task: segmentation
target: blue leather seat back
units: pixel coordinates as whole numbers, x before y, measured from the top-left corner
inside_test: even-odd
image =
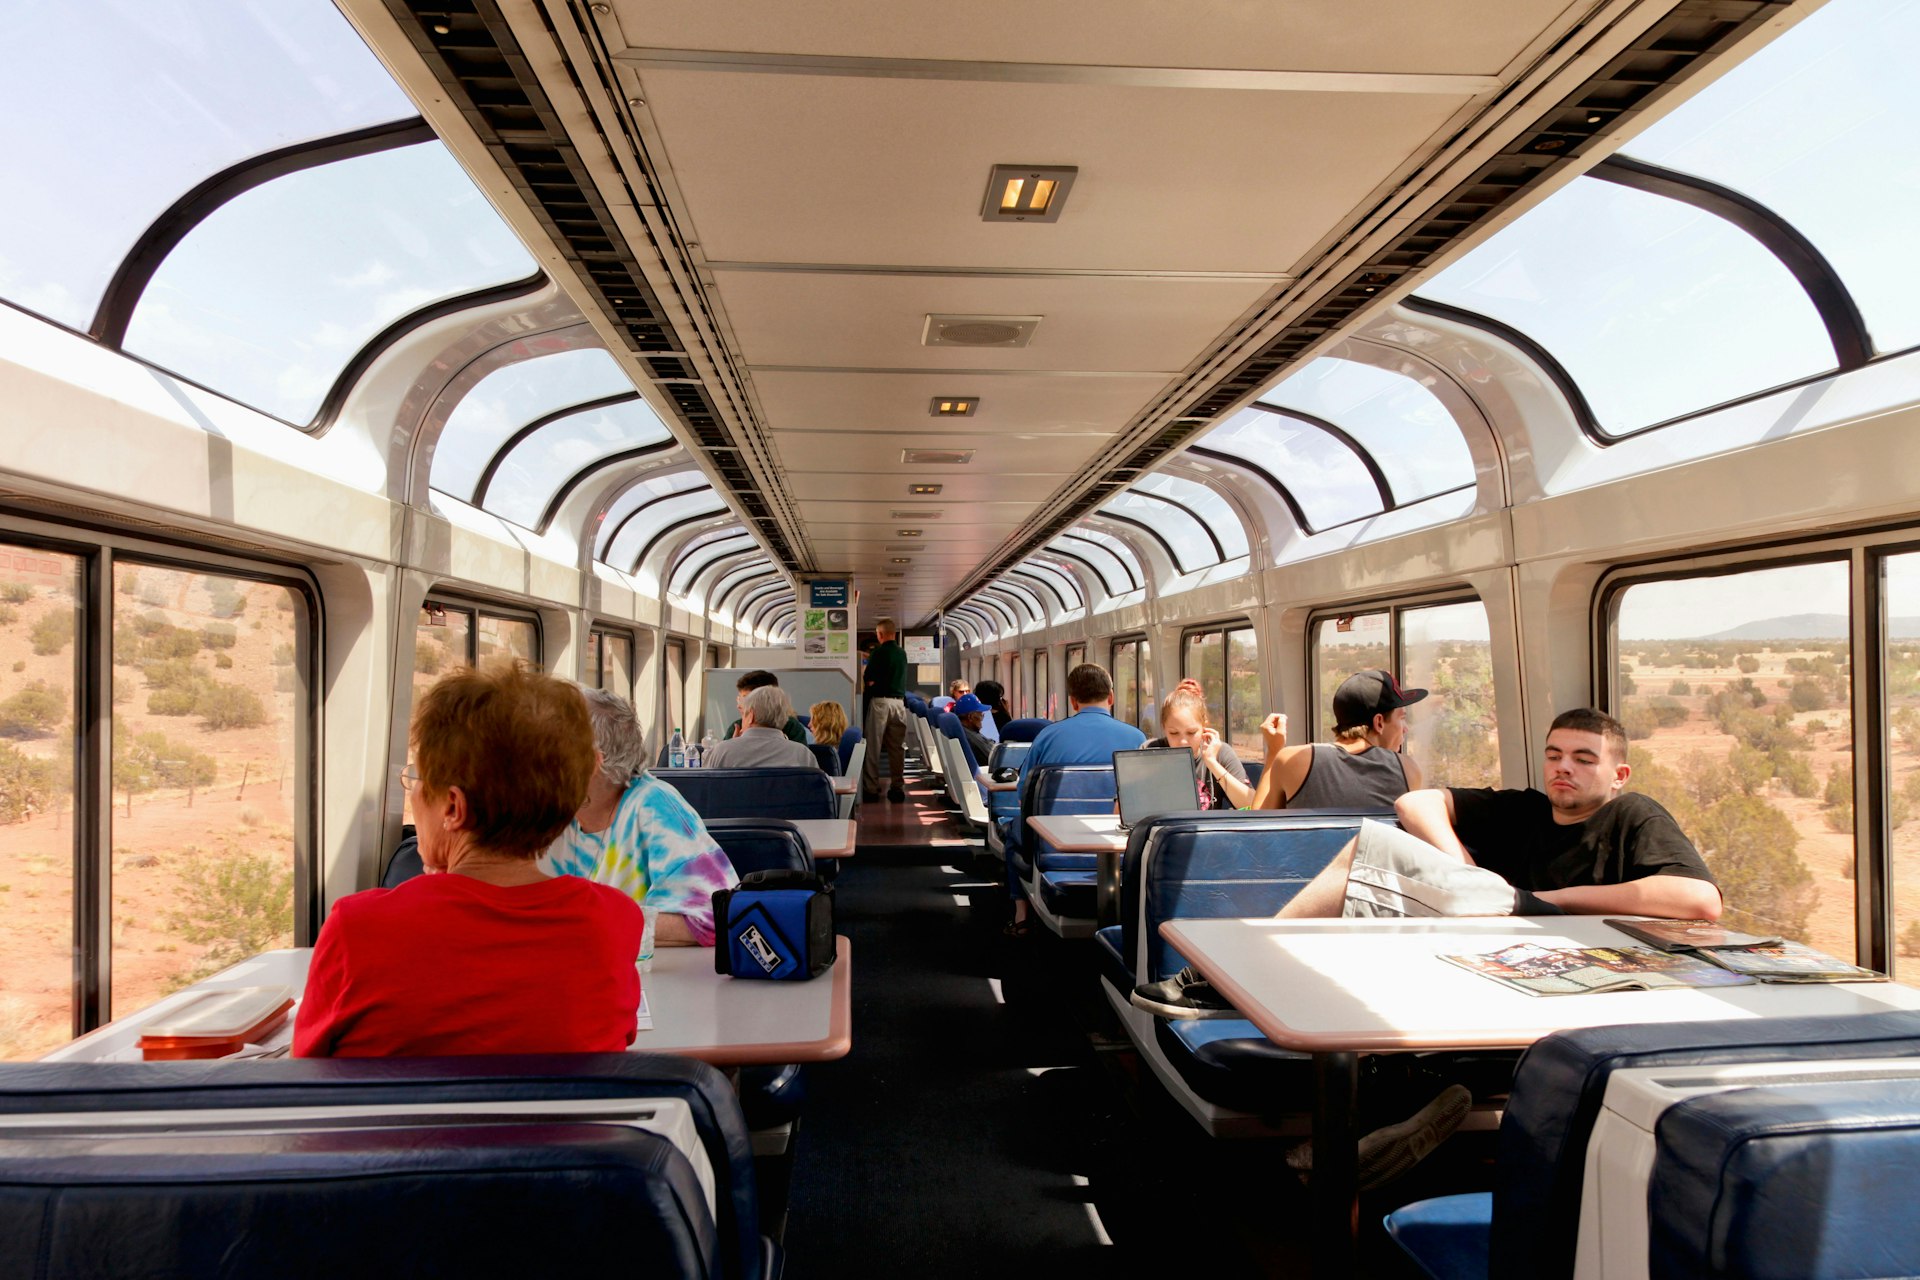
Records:
[[[798,829],[789,820],[774,818],[732,818],[711,820],[704,823],[710,835],[725,853],[735,872],[741,876],[764,870],[795,870],[814,872],[815,866],[809,847]]]
[[[1723,1022],[1610,1026],[1561,1032],[1536,1042],[1521,1059],[1502,1121],[1494,1192],[1491,1276],[1498,1280],[1549,1280],[1572,1275],[1588,1144],[1612,1071],[1626,1068],[1810,1059],[1920,1057],[1920,1011],[1848,1016],[1776,1018]]]
[[[963,759],[967,766],[969,780],[973,777],[981,763],[976,759],[969,741],[962,731],[963,727],[957,716],[948,711],[938,713],[933,722],[942,735],[957,742]]]
[[[1264,762],[1259,760],[1243,760],[1241,762],[1249,783],[1257,789],[1264,772]]]
[[[372,1273],[445,1280],[551,1274],[558,1248],[574,1264],[626,1273],[642,1258],[645,1273],[694,1278],[719,1277],[719,1243],[697,1176],[683,1154],[657,1134],[625,1126],[552,1123],[226,1134],[163,1134],[127,1138],[0,1139],[0,1251],[12,1273],[54,1279],[104,1276],[266,1276],[318,1280]]]
[[[404,829],[403,838],[390,859],[383,874],[380,887],[392,888],[425,872],[418,848],[417,838],[410,825]]]
[[[1116,795],[1112,765],[1045,765],[1029,771],[1022,781],[1019,813],[1012,829],[1013,840],[1009,842],[1021,854],[1035,846],[1025,820],[1030,816],[1056,814],[1109,814],[1113,812]],[[1050,852],[1050,846],[1038,851]]]
[[[1031,742],[1010,742],[1003,739],[993,748],[988,761],[989,767],[1005,767],[1017,769],[1026,753],[1031,747]]]
[[[848,728],[841,736],[838,748],[840,759],[840,772],[843,776],[850,761],[854,748],[862,739],[862,729],[856,725]]]
[[[1043,717],[1025,717],[1011,720],[1000,729],[1002,742],[1019,743],[1029,743],[1045,728],[1053,722]]]
[[[1392,822],[1390,815],[1318,811],[1221,811],[1154,818],[1132,830],[1122,868],[1123,954],[1151,981],[1175,974],[1187,962],[1160,937],[1158,925],[1165,920],[1273,915],[1320,872],[1355,834],[1364,818]]]
[[[1648,1273],[1653,1280],[1807,1280],[1920,1275],[1920,1216],[1912,1211],[1912,1189],[1920,1179],[1920,1081],[1908,1079],[1834,1081],[1733,1090],[1684,1100],[1665,1111],[1656,1124],[1656,1154],[1647,1193],[1650,1221]]]
[[[803,713],[795,712],[795,717],[800,723],[804,727],[810,728],[811,717],[809,713]]]
[[[829,776],[838,776],[841,772],[842,766],[837,747],[830,744],[808,742],[808,747],[813,753],[820,769]]]
[[[818,767],[784,767],[756,769],[664,769],[652,771],[655,778],[676,787],[701,819],[737,817],[778,817],[792,819],[816,819],[837,817],[837,806],[829,777]]]
[[[568,1099],[674,1098],[686,1102],[716,1180],[721,1274],[729,1280],[761,1280],[765,1262],[759,1229],[751,1144],[735,1092],[720,1070],[689,1058],[663,1054],[624,1053],[492,1057],[203,1061],[167,1063],[162,1071],[147,1063],[8,1064],[0,1067],[0,1116],[281,1107],[370,1106]],[[314,1275],[360,1274],[377,1257],[380,1271],[396,1271],[379,1242],[362,1239],[358,1265]],[[254,1269],[130,1269],[131,1275],[283,1274],[278,1265]],[[396,1228],[402,1235],[436,1241],[450,1233],[429,1228],[443,1213]],[[549,1250],[543,1261],[515,1273],[526,1276],[550,1271],[552,1238],[542,1230],[526,1232]],[[224,1241],[234,1242],[237,1218],[224,1214],[215,1219]],[[525,1219],[509,1207],[499,1216],[517,1225]],[[320,1220],[332,1222],[330,1215],[308,1215],[307,1230]],[[616,1230],[612,1246],[631,1260]],[[278,1262],[291,1264],[294,1249]]]

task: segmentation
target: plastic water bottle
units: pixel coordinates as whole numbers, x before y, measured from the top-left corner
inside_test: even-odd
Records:
[[[687,768],[700,768],[703,760],[703,752],[697,744],[689,744],[687,751]]]
[[[687,756],[685,740],[682,731],[679,727],[674,727],[668,747],[668,767],[677,769],[687,767]]]
[[[700,745],[700,754],[703,761],[711,752],[715,744],[715,740],[712,734],[708,733],[701,738]]]

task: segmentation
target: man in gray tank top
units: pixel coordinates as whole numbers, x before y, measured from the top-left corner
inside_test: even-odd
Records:
[[[1407,736],[1407,708],[1429,696],[1426,689],[1403,689],[1394,676],[1385,670],[1374,669],[1358,672],[1340,684],[1333,698],[1335,737],[1333,743],[1286,746],[1286,717],[1278,712],[1267,716],[1261,727],[1266,749],[1266,766],[1253,804],[1254,808],[1290,808],[1391,809],[1399,796],[1422,787],[1421,771],[1413,760],[1398,753]]]

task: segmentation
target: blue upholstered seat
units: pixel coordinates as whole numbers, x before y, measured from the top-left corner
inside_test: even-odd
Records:
[[[862,740],[862,729],[858,726],[850,726],[841,736],[838,748],[841,763],[840,774],[844,777],[851,759],[855,745]]]
[[[1010,720],[1000,728],[1001,741],[1007,743],[1029,743],[1045,728],[1053,722],[1043,717],[1027,717]]]
[[[1434,1198],[1409,1205],[1387,1216],[1386,1228],[1390,1237],[1429,1280],[1485,1280],[1489,1266],[1491,1193],[1479,1192]]]
[[[837,817],[837,804],[829,777],[818,767],[748,769],[660,769],[653,772],[655,778],[675,787],[702,819],[741,817],[776,817],[792,819],[817,819]]]
[[[779,818],[746,817],[705,820],[704,824],[709,833],[727,856],[736,873],[742,876],[761,870],[796,870],[812,872],[816,867],[805,839],[790,820]]]
[[[550,1269],[552,1239],[573,1241],[579,1257],[629,1269],[641,1240],[666,1274],[762,1280],[772,1256],[760,1234],[750,1144],[738,1101],[720,1071],[679,1055],[622,1054],[430,1059],[251,1060],[167,1063],[16,1064],[0,1067],[0,1180],[22,1189],[0,1199],[0,1256],[32,1275],[240,1275],[336,1277],[376,1270],[409,1275],[532,1275]],[[52,1153],[8,1130],[7,1117],[299,1107],[352,1107],[669,1098],[685,1104],[715,1181],[716,1221],[665,1143],[625,1138],[634,1131],[538,1119],[524,1125],[472,1125],[463,1118],[431,1119],[398,1132],[322,1126],[280,1140],[268,1135],[161,1135],[118,1146],[89,1141],[89,1151]],[[459,1232],[428,1229],[450,1202],[461,1205]],[[41,1212],[57,1194],[59,1213]],[[37,1255],[52,1265],[36,1273]]]
[[[1016,835],[1010,840],[1007,827],[1000,828],[1003,841],[1007,843],[1011,872],[1030,884],[1049,914],[1048,925],[1061,931],[1090,932],[1095,913],[1098,855],[1087,853],[1063,853],[1040,839],[1024,822],[1029,815],[1111,814],[1116,800],[1112,765],[1047,765],[1030,771],[1023,783],[1020,808],[1011,829]]]

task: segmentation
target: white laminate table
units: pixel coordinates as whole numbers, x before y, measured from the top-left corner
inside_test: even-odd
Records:
[[[653,1026],[638,1032],[631,1051],[681,1054],[721,1066],[827,1061],[845,1056],[851,1048],[851,960],[849,939],[839,936],[835,964],[819,977],[806,981],[760,981],[736,979],[715,973],[713,950],[705,947],[661,948],[641,982]],[[43,1061],[137,1060],[141,1028],[205,991],[252,986],[287,985],[297,997],[304,991],[311,949],[299,948],[265,952],[139,1011],[116,1020],[44,1056]],[[292,1018],[268,1043],[291,1043]]]
[[[1027,818],[1028,826],[1056,849],[1065,852],[1092,852],[1098,855],[1096,882],[1096,922],[1102,926],[1118,923],[1120,863],[1130,836],[1120,828],[1118,814],[1093,814],[1089,815],[1034,815]]]
[[[859,784],[859,779],[851,776],[831,776],[830,780],[834,794],[838,796],[846,796],[855,794]]]
[[[995,781],[991,778],[989,769],[985,766],[978,766],[976,770],[976,778],[980,786],[989,792],[1006,792],[1018,790],[1019,782],[1017,778],[1004,782]]]
[[[857,839],[857,821],[853,819],[789,819],[807,842],[815,859],[835,859],[854,856]]]
[[[1428,919],[1227,919],[1166,921],[1161,935],[1275,1044],[1314,1055],[1316,1090],[1313,1136],[1315,1220],[1324,1233],[1315,1243],[1315,1274],[1346,1275],[1352,1266],[1356,1140],[1354,1109],[1360,1053],[1524,1047],[1559,1029],[1638,1023],[1743,1020],[1783,1016],[1840,1015],[1920,1008],[1920,990],[1892,983],[1745,986],[1556,996],[1531,996],[1440,959],[1442,955],[1488,953],[1523,941],[1551,947],[1633,946],[1637,941],[1589,915]]]

